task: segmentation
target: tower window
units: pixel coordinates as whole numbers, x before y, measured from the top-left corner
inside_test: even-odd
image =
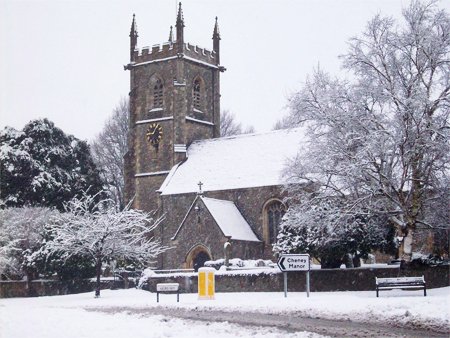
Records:
[[[194,109],[202,110],[201,109],[201,81],[198,79],[197,78],[194,82],[193,91],[193,105]]]
[[[153,108],[162,108],[163,106],[163,84],[161,80],[159,79],[158,78],[153,88]]]
[[[284,205],[281,201],[277,200],[273,200],[266,204],[264,211],[264,228],[263,230],[265,242],[272,244],[276,242],[278,233],[279,226],[286,209]]]

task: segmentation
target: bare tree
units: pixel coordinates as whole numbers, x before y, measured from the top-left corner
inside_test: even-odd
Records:
[[[254,126],[248,126],[244,128],[241,123],[237,122],[234,114],[233,114],[228,110],[224,110],[221,114],[220,129],[220,133],[221,137],[231,136],[233,135],[253,133],[255,132]]]
[[[95,197],[86,195],[81,198],[75,198],[66,205],[66,212],[59,214],[54,217],[50,226],[52,237],[46,244],[45,249],[48,255],[57,254],[66,259],[76,255],[84,257],[96,265],[97,279],[96,296],[100,296],[100,279],[102,263],[111,260],[126,260],[142,266],[146,265],[167,249],[157,240],[153,239],[152,234],[162,219],[154,219],[151,214],[142,211],[126,208],[122,211],[117,211],[110,201],[105,201],[96,202]]]
[[[106,122],[102,131],[91,144],[92,153],[97,165],[100,169],[110,195],[119,209],[120,210],[124,208],[124,201],[123,197],[124,187],[124,157],[127,151],[127,138],[129,127],[129,117],[128,100],[123,97],[114,109],[112,114]]]
[[[276,121],[277,122],[273,125],[272,130],[277,130],[288,129],[295,125],[292,120],[290,115],[287,115],[283,117]]]
[[[351,39],[349,52],[342,57],[344,67],[354,74],[352,82],[332,78],[322,71],[316,71],[304,88],[290,98],[291,120],[306,126],[310,140],[308,149],[293,160],[287,172],[292,182],[309,182],[318,189],[309,197],[316,203],[317,199],[343,198],[347,200],[345,209],[338,210],[341,216],[363,212],[367,215],[384,213],[399,229],[399,237],[403,238],[400,254],[407,260],[411,259],[414,233],[421,229],[448,228],[448,220],[428,217],[430,208],[448,208],[449,163],[450,61],[450,20],[447,12],[438,8],[436,2],[423,3],[415,0],[403,13],[405,24],[399,27],[394,20],[378,15],[368,23],[366,31],[360,37]],[[291,196],[299,196],[301,189],[294,189]]]

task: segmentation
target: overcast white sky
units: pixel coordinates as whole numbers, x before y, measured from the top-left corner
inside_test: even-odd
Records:
[[[129,33],[132,15],[136,14],[139,35],[138,46],[142,47],[164,42],[168,39],[169,27],[175,24],[176,0],[119,1],[115,0],[36,0],[32,1],[0,0],[0,127],[7,125],[20,129],[31,119],[47,117],[66,132],[90,141],[101,130],[104,122],[120,99],[129,93],[129,73],[122,68],[129,60]],[[400,17],[402,8],[410,4],[407,0],[185,0],[182,3],[185,22],[185,41],[212,49],[212,34],[215,16],[219,17],[221,36],[221,63],[228,69],[221,77],[222,109],[230,109],[244,125],[253,125],[257,131],[267,131],[286,112],[285,107],[288,95],[298,88],[316,65],[332,73],[338,73],[340,68],[337,57],[346,51],[346,43],[349,38],[362,32],[368,20],[378,13]],[[450,0],[441,0],[440,7],[450,8]]]

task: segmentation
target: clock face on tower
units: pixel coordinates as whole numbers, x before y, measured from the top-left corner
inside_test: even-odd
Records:
[[[162,126],[156,123],[152,123],[147,129],[146,135],[147,139],[153,146],[157,147],[162,138],[163,132]]]

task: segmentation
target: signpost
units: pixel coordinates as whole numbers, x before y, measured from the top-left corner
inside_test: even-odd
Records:
[[[277,264],[280,269],[283,273],[284,277],[284,294],[287,298],[287,272],[294,271],[307,271],[306,280],[307,297],[309,297],[310,291],[310,258],[309,254],[282,254],[278,260]]]
[[[176,292],[177,294],[177,302],[179,302],[179,283],[159,283],[155,286],[157,286],[157,302],[159,302],[159,293],[172,293]]]

